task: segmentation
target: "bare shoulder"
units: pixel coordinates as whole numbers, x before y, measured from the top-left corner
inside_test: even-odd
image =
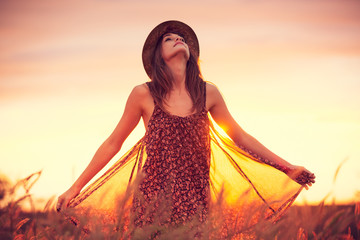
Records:
[[[218,101],[222,99],[222,96],[218,88],[215,84],[207,82],[206,83],[206,95],[207,109],[209,110],[215,106],[218,102]]]
[[[215,84],[210,82],[206,82],[206,91],[207,95],[212,96],[221,95],[221,94],[218,88]]]
[[[135,111],[139,111],[144,119],[146,122],[151,115],[154,108],[154,102],[149,88],[146,83],[144,83],[134,87],[128,99],[129,108],[131,108]]]
[[[129,99],[130,100],[135,101],[139,104],[140,102],[140,104],[145,101],[148,101],[152,99],[149,88],[148,87],[146,83],[145,83],[138,85],[133,88],[130,94]]]
[[[136,96],[140,97],[144,97],[151,94],[150,93],[150,92],[148,87],[146,83],[144,83],[139,85],[138,85],[133,88],[132,93],[133,94]]]

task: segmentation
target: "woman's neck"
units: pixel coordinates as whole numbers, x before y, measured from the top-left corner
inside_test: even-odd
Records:
[[[171,60],[166,62],[166,64],[169,68],[173,76],[174,83],[173,86],[173,91],[181,91],[186,89],[185,85],[186,77],[186,67],[187,61],[183,58],[172,58]]]

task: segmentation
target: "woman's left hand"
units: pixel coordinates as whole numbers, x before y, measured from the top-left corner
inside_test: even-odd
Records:
[[[301,166],[293,166],[290,171],[290,172],[287,173],[288,176],[299,184],[303,186],[308,190],[310,186],[312,186],[313,183],[315,183],[315,177],[314,173],[311,172],[305,168]]]

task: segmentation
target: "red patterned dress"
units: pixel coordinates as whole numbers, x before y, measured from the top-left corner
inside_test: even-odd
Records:
[[[148,124],[148,128],[144,140],[147,157],[142,170],[144,177],[139,186],[139,190],[135,196],[133,206],[135,214],[135,225],[140,226],[158,221],[159,224],[166,224],[175,225],[193,220],[194,215],[201,223],[205,220],[208,210],[209,197],[210,193],[209,185],[210,153],[209,119],[204,105],[202,111],[185,117],[171,115],[155,104],[155,108]]]

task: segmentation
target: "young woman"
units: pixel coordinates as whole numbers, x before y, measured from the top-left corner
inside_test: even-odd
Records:
[[[129,183],[134,180],[134,173],[141,177],[132,198],[132,211],[134,224],[141,227],[156,221],[161,225],[177,225],[195,219],[204,222],[208,213],[210,201],[222,187],[226,187],[233,200],[251,190],[250,198],[263,204],[275,214],[280,212],[291,204],[302,188],[311,186],[315,178],[314,174],[302,167],[292,165],[269,150],[239,126],[229,112],[217,87],[203,80],[198,66],[199,52],[199,44],[194,31],[187,25],[178,21],[168,21],[160,24],[152,30],[145,42],[143,50],[143,62],[145,70],[151,81],[135,87],[128,98],[122,118],[109,138],[102,144],[85,170],[72,186],[58,198],[57,207],[58,211],[81,204],[99,192],[108,184],[107,193],[126,187],[116,186],[117,179],[123,174]],[[142,117],[146,130],[145,136],[98,180],[81,193],[82,188],[107,164],[120,149],[124,141],[136,126]],[[225,131],[231,140],[225,138],[214,129],[209,114]],[[292,186],[288,189],[283,186],[284,182],[291,182]],[[158,214],[162,204],[167,211]],[[107,205],[117,200],[106,201]]]

